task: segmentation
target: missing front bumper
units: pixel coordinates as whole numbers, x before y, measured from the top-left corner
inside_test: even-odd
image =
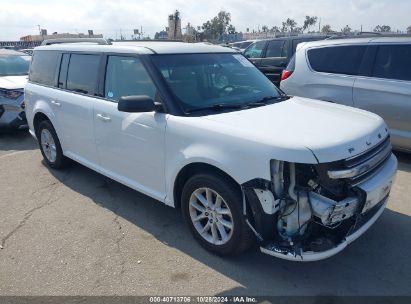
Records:
[[[261,252],[279,258],[287,260],[294,261],[306,262],[323,260],[335,255],[345,249],[350,243],[354,241],[367,231],[376,221],[380,217],[384,210],[388,202],[388,196],[379,205],[380,207],[376,206],[378,209],[373,216],[369,219],[361,226],[356,229],[350,234],[345,237],[340,244],[333,248],[325,251],[319,252],[308,251],[299,253],[292,252],[288,250],[284,250],[279,248],[275,245],[271,243],[265,246],[260,247]]]

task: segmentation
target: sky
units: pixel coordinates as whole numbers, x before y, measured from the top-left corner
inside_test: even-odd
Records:
[[[232,23],[238,31],[257,30],[266,24],[269,28],[275,25],[280,26],[285,19],[292,18],[301,26],[306,15],[317,16],[321,21],[321,25],[330,24],[332,29],[339,31],[348,24],[353,30],[363,27],[363,31],[370,31],[377,25],[390,25],[393,30],[404,30],[411,25],[411,0],[272,0],[197,0],[193,1],[183,0],[65,0],[0,0],[0,40],[18,40],[21,36],[38,34],[39,27],[47,29],[49,33],[55,32],[86,33],[90,28],[96,33],[102,33],[105,38],[120,38],[120,33],[130,40],[133,29],[142,27],[144,33],[153,37],[156,32],[164,29],[167,25],[167,16],[178,9],[181,14],[183,28],[189,22],[196,27],[217,15],[221,9],[231,13]]]

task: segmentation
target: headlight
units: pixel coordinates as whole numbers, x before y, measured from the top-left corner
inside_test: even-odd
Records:
[[[0,97],[11,99],[17,100],[15,99],[17,99],[24,94],[24,92],[20,90],[10,90],[0,89]]]

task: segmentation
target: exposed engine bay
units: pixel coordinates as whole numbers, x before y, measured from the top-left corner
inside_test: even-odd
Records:
[[[318,260],[332,255],[342,250],[348,240],[356,238],[368,229],[383,211],[395,174],[397,164],[395,158],[391,154],[391,149],[384,149],[382,145],[378,151],[349,164],[347,161],[325,164],[312,165],[291,163],[273,160],[270,164],[271,168],[272,182],[255,180],[243,185],[243,190],[248,203],[246,213],[254,215],[248,223],[261,242],[261,250],[266,253],[291,260]]]

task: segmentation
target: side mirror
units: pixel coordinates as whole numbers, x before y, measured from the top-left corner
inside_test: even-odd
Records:
[[[145,95],[138,95],[134,96],[127,96],[121,97],[118,103],[118,110],[122,112],[134,113],[145,112],[151,112],[156,110],[157,108],[153,100],[149,97]]]

